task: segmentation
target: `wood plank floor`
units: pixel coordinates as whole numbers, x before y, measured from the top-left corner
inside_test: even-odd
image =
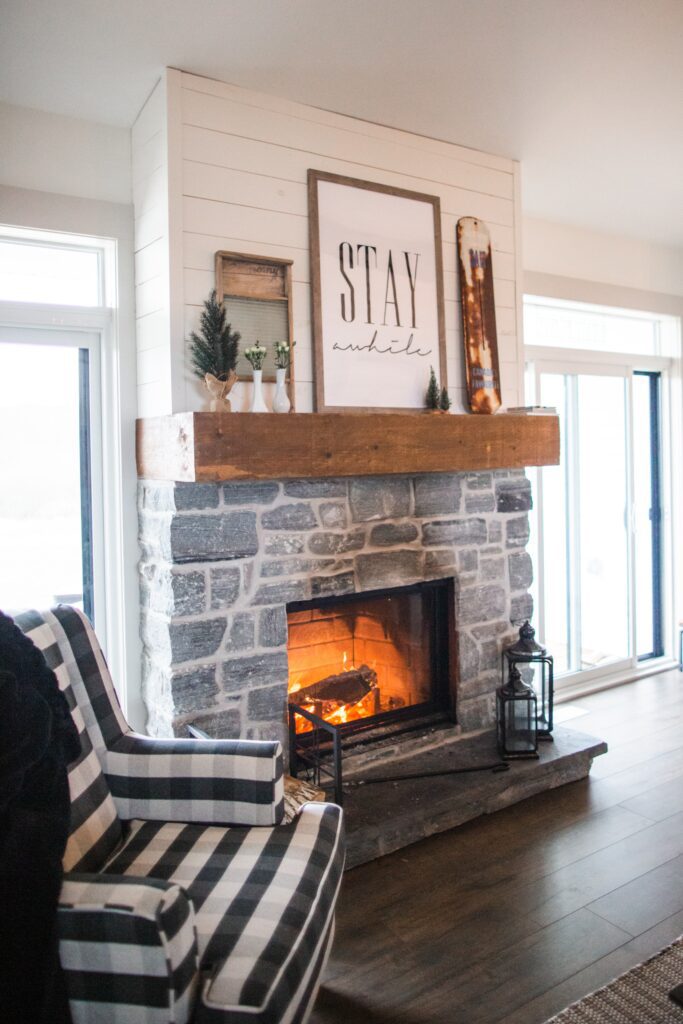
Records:
[[[591,778],[542,795],[346,873],[337,914],[337,937],[311,1024],[540,1024],[559,1010],[650,955],[683,933],[683,674],[673,671],[573,702],[587,713],[566,724],[607,740],[611,752],[595,761]]]

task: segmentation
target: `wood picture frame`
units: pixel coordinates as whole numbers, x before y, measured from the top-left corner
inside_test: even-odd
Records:
[[[251,367],[243,355],[244,349],[258,340],[267,345],[268,349],[262,380],[271,382],[275,380],[273,344],[276,340],[287,341],[291,347],[293,338],[292,279],[292,260],[288,259],[227,251],[217,251],[215,257],[216,293],[226,308],[228,323],[242,335],[237,370],[238,376],[243,380],[251,377]],[[295,349],[291,348],[287,383],[290,400],[294,409],[294,377]],[[279,336],[279,331],[285,331],[286,337]],[[269,336],[278,332],[278,337]]]
[[[440,197],[335,174],[308,169],[308,186],[312,321],[316,410],[320,412],[406,412],[423,410],[431,365],[437,373],[440,388],[447,385]]]

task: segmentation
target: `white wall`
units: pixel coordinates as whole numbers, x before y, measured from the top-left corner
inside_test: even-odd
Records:
[[[524,217],[522,225],[522,249],[525,280],[532,274],[540,274],[643,292],[656,293],[666,296],[683,296],[683,251],[632,238],[610,235],[570,225]],[[610,302],[609,298],[593,298],[585,301]],[[527,282],[524,290],[533,291]],[[669,313],[669,308],[660,311]]]
[[[132,199],[130,160],[130,133],[128,129],[86,121],[0,103],[0,184],[64,195],[120,203],[130,203]]]
[[[201,408],[206,398],[188,369],[185,337],[196,327],[202,303],[214,286],[214,255],[219,248],[293,259],[293,312],[296,349],[297,410],[311,411],[313,396],[306,173],[311,167],[437,195],[441,198],[448,367],[448,376],[456,412],[463,408],[462,352],[454,228],[459,217],[473,214],[488,222],[492,237],[503,398],[507,404],[519,403],[519,262],[518,167],[513,161],[244,90],[177,71],[168,71],[162,87],[151,98],[133,132],[136,223],[153,209],[157,211],[156,230],[144,236],[136,231],[138,298],[143,288],[154,294],[149,307],[150,325],[138,333],[139,353],[150,352],[141,370],[140,387],[157,391],[157,402],[144,404],[146,414]],[[143,150],[165,131],[168,143],[167,167],[158,155],[144,194],[138,187]],[[163,296],[170,281],[170,321],[163,320]],[[157,102],[166,90],[168,120],[165,126]],[[249,394],[246,387],[233,407],[244,408]],[[142,265],[143,250],[149,248],[151,271]],[[168,350],[171,354],[171,383],[165,378]],[[171,184],[167,198],[163,194],[164,173]],[[163,262],[166,245],[168,263],[160,273],[157,257]]]

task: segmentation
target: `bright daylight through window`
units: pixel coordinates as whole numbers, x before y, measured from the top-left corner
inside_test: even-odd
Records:
[[[637,664],[661,657],[673,629],[667,617],[670,606],[670,582],[664,570],[670,541],[667,509],[669,481],[667,454],[662,447],[662,425],[668,415],[670,378],[679,347],[678,325],[675,319],[534,297],[525,298],[525,331],[528,402],[554,407],[561,421],[561,465],[533,471],[536,506],[532,522],[531,548],[535,566],[534,598],[539,631],[555,657],[556,670],[575,680],[635,669]]]

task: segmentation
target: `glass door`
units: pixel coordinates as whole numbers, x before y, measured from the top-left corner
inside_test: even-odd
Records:
[[[101,525],[101,503],[96,499],[102,488],[93,486],[93,476],[99,476],[99,459],[93,460],[93,452],[99,450],[99,416],[93,416],[93,382],[99,381],[99,335],[91,332],[54,330],[50,328],[0,327],[0,430],[5,441],[0,450],[0,608],[11,614],[29,607],[45,608],[60,602],[79,605],[92,620],[97,606],[95,590],[95,561],[100,557],[92,536]]]
[[[558,673],[613,669],[631,658],[630,570],[632,561],[629,522],[630,475],[628,461],[628,371],[615,369],[570,373],[550,365],[537,366],[537,383],[540,404],[556,407],[561,420],[562,453],[560,466],[547,468],[539,474],[541,515],[537,519],[537,564],[540,568],[542,593],[537,594],[540,631],[555,658]]]

